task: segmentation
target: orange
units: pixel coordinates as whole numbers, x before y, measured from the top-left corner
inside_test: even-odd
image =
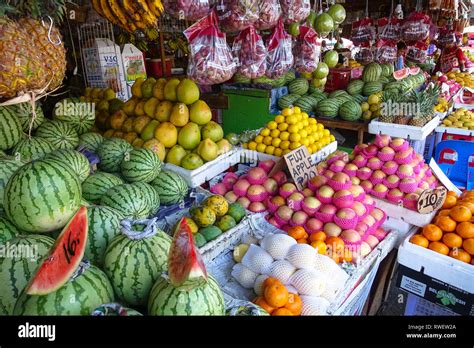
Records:
[[[299,239],[297,241],[298,244],[309,244],[307,239],[303,238]]]
[[[277,279],[272,277],[268,277],[268,279],[267,277],[263,283],[262,287],[262,291],[263,290],[267,287],[271,285],[277,284],[282,285],[282,283]]]
[[[468,207],[462,206],[456,206],[451,209],[450,213],[450,217],[454,220],[458,222],[463,222],[471,220],[472,214]]]
[[[458,234],[454,233],[448,233],[444,234],[442,239],[443,243],[449,247],[450,248],[459,248],[462,246],[463,242],[463,240]]]
[[[414,234],[410,240],[411,244],[412,243],[425,248],[428,248],[429,242],[429,240],[420,234],[416,234],[415,236]]]
[[[464,241],[462,245],[463,249],[471,255],[474,256],[474,238],[470,238],[465,240]]]
[[[305,239],[309,236],[308,235],[303,227],[299,226],[294,226],[296,227],[291,227],[288,232],[288,235],[292,237],[297,240],[300,239]]]
[[[471,255],[470,255],[465,251],[462,249],[457,249],[457,248],[450,251],[449,256],[454,258],[463,262],[470,263],[471,259]]]
[[[272,312],[272,316],[293,316],[293,313],[289,310],[285,308],[280,308]]]
[[[460,198],[465,199],[463,198],[467,198],[474,197],[474,191],[465,191],[461,194]]]
[[[437,226],[433,224],[428,224],[423,228],[422,233],[425,238],[432,242],[441,240],[443,233],[441,229]]]
[[[262,308],[270,314],[275,310],[275,308],[270,306],[265,300],[263,297],[256,297],[258,298],[254,300],[255,301],[253,302]]]
[[[325,241],[327,237],[325,233],[321,231],[314,233],[309,236],[309,242],[321,241],[323,242]]]
[[[290,292],[288,303],[283,307],[290,311],[293,315],[300,315],[302,311],[302,304],[303,304],[301,299],[297,294],[291,293]]]
[[[474,238],[474,224],[471,222],[463,222],[457,225],[456,232],[463,238]]]
[[[430,243],[428,248],[436,252],[440,253],[444,255],[448,255],[449,251],[449,248],[444,244],[440,242],[436,241]]]
[[[327,244],[322,241],[315,241],[311,243],[311,246],[315,248],[319,254],[321,254],[325,255],[327,251]]]
[[[437,216],[449,216],[450,212],[450,209],[442,209],[444,210],[440,210]]]
[[[474,203],[469,201],[464,201],[460,203],[458,203],[460,204],[458,205],[465,206],[471,211],[471,214],[474,214]]]
[[[457,202],[457,198],[453,196],[449,195],[445,197],[447,198],[446,199],[442,207],[442,209],[448,209],[454,207]]]
[[[456,221],[455,221],[448,216],[441,216],[437,218],[435,223],[442,231],[447,232],[454,232],[456,229],[457,224]]]
[[[271,306],[277,308],[285,306],[288,302],[289,298],[289,293],[285,286],[281,284],[274,284],[264,288],[264,297],[267,303]]]
[[[345,244],[343,240],[341,238],[332,236],[332,237],[327,238],[326,243],[326,244],[328,248],[329,249],[342,252],[344,249]]]
[[[448,191],[447,195],[450,196],[452,196],[456,198],[458,197],[456,192],[452,191]]]

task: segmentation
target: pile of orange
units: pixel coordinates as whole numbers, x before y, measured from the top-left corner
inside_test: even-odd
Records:
[[[474,191],[466,191],[459,197],[453,192],[449,192],[445,202],[443,206],[434,219],[431,224],[426,225],[419,234],[414,235],[410,240],[413,243],[422,247],[430,249],[441,254],[450,256],[463,262],[474,264]]]
[[[352,251],[345,247],[345,243],[340,237],[328,237],[325,232],[321,231],[312,234],[308,234],[304,228],[300,226],[290,227],[287,234],[297,240],[297,243],[304,244],[309,244],[317,250],[319,254],[327,255],[332,258],[336,263],[340,263],[344,261],[348,262],[352,262]]]
[[[258,305],[273,316],[297,316],[301,315],[303,302],[297,294],[289,293],[286,287],[276,278],[268,277],[264,282],[262,286],[262,296],[257,297],[253,302]]]

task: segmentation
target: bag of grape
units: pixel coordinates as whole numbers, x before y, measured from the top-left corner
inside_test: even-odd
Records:
[[[226,32],[235,32],[244,30],[255,23],[258,19],[259,14],[258,7],[258,0],[219,0],[216,8],[222,30]]]
[[[310,0],[280,0],[281,7],[284,20],[286,24],[289,24],[306,20],[310,13],[311,9],[311,5]]]
[[[212,11],[209,15],[203,18],[183,32],[190,44],[190,53],[188,67],[188,76],[197,83],[203,85],[210,85],[223,83],[231,79],[236,70],[236,64],[234,63],[231,51],[226,41],[226,35],[219,30],[216,12]]]
[[[410,14],[403,24],[401,28],[402,36],[405,41],[423,41],[427,39],[430,34],[430,30],[431,22],[430,17],[420,12],[415,11]]]
[[[373,24],[373,20],[369,18],[365,18],[358,21],[353,22],[352,27],[351,39],[356,46],[362,46],[375,40],[376,35],[375,33],[375,29]]]
[[[385,17],[378,20],[378,28],[379,38],[383,40],[389,40],[398,41],[401,39],[400,22],[397,18],[393,17]]]
[[[360,45],[359,47],[359,51],[356,53],[355,58],[357,61],[364,65],[366,65],[370,63],[374,60],[374,56],[373,51],[371,45],[367,42],[365,43]]]
[[[169,14],[175,18],[180,20],[195,21],[200,19],[208,14],[210,9],[209,0],[164,0],[163,4]]]
[[[300,35],[299,35],[294,49],[295,65],[296,70],[301,73],[311,73],[315,71],[317,67],[317,52],[318,54],[317,45],[317,34],[315,30],[309,27],[305,26],[301,26],[300,29]]]
[[[284,75],[292,68],[294,61],[294,57],[292,51],[292,40],[290,35],[285,31],[282,19],[280,19],[267,43],[267,48],[268,52],[267,57],[267,77],[272,78],[278,78]]]
[[[244,30],[235,38],[232,51],[237,65],[237,73],[249,78],[253,79],[265,76],[266,70],[266,49],[262,37],[258,34],[253,26],[251,26]]]
[[[376,57],[376,61],[381,64],[392,63],[396,62],[397,56],[397,42],[392,40],[378,40],[377,44]]]
[[[255,24],[255,28],[259,30],[266,30],[274,28],[276,26],[281,15],[281,8],[279,0],[258,0],[258,4],[259,18]]]
[[[406,58],[410,61],[414,63],[423,63],[426,61],[427,57],[427,51],[428,47],[427,43],[422,41],[418,41],[412,45],[408,46],[408,50]]]

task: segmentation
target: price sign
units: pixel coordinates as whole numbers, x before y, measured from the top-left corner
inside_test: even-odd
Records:
[[[285,155],[284,158],[290,173],[295,183],[299,190],[303,190],[308,180],[317,175],[316,167],[312,164],[311,156],[306,147],[307,146],[302,146]]]
[[[447,194],[447,189],[443,187],[438,188],[426,190],[421,194],[419,199],[417,203],[417,209],[419,213],[424,214],[428,214],[441,208],[445,201]]]

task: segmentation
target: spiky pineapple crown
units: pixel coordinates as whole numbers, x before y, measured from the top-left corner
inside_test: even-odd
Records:
[[[62,22],[66,13],[66,4],[69,3],[74,4],[74,2],[70,0],[5,0],[0,3],[0,18],[7,16],[11,18],[28,17],[38,19],[50,16],[55,22]]]

